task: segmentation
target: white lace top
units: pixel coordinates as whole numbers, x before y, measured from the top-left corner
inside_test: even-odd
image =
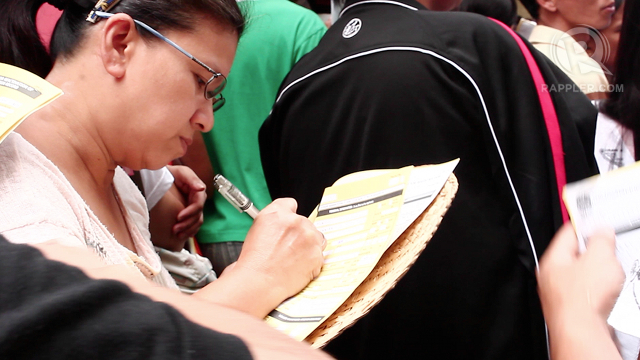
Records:
[[[139,270],[142,275],[154,282],[166,287],[177,288],[176,284],[162,264],[152,245],[148,228],[149,218],[145,201],[136,186],[122,169],[117,167],[114,178],[114,190],[138,254],[136,254],[120,244],[101,222],[71,185],[61,171],[37,149],[17,133],[11,133],[0,145],[0,233],[10,241],[16,243],[36,243],[53,240],[69,246],[86,246],[92,249],[108,264],[126,264]]]

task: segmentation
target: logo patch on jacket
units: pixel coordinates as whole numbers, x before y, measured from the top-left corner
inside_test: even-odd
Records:
[[[353,18],[355,19],[350,20],[343,30],[342,35],[345,38],[350,38],[356,35],[360,30],[362,25],[362,21],[358,18]]]

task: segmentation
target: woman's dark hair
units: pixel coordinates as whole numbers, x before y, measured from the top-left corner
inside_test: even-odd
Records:
[[[517,5],[515,0],[463,0],[457,10],[468,12],[475,13],[496,19],[511,27],[517,21]]]
[[[52,68],[53,61],[59,56],[70,56],[81,42],[86,31],[91,24],[85,20],[90,11],[95,6],[96,0],[1,0],[0,5],[0,62],[11,64],[28,70],[42,77],[46,76]],[[166,29],[191,31],[199,18],[203,17],[211,19],[241,35],[245,25],[244,17],[235,0],[122,0],[108,12],[125,13],[161,32]],[[50,44],[50,54],[48,54],[38,35],[35,23],[36,12],[45,1],[64,11],[56,25]],[[138,28],[144,39],[155,40],[155,36],[142,29]]]
[[[623,2],[625,1],[623,0],[614,0],[615,4],[616,10],[621,8],[619,7],[621,7]]]
[[[616,73],[614,79],[613,91],[609,93],[608,99],[601,103],[599,110],[634,132],[635,155],[637,161],[640,157],[640,1],[625,1],[625,5],[616,62]]]

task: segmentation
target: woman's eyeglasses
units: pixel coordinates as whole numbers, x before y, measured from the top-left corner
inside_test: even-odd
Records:
[[[225,99],[221,93],[226,85],[227,81],[226,77],[222,74],[215,71],[169,39],[161,34],[153,28],[142,22],[134,19],[135,23],[172,46],[179,51],[204,68],[213,75],[206,83],[204,93],[204,97],[208,100],[212,100],[212,106],[214,112],[219,109],[225,104]],[[99,11],[95,11],[94,14],[99,17],[104,18],[109,18],[115,14]]]

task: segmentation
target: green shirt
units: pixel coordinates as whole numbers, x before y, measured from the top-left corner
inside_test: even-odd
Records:
[[[316,46],[326,31],[326,27],[317,14],[287,0],[258,0],[238,2],[247,15],[248,25],[239,42],[235,59],[223,94],[227,103],[215,113],[215,123],[212,131],[203,135],[214,171],[223,175],[254,202],[259,209],[264,208],[271,200],[261,165],[258,142],[258,130],[270,112],[281,82],[295,63]],[[250,216],[235,209],[218,192],[208,201],[204,209],[204,222],[197,236],[198,242],[207,243],[234,241],[243,241],[253,221]]]

